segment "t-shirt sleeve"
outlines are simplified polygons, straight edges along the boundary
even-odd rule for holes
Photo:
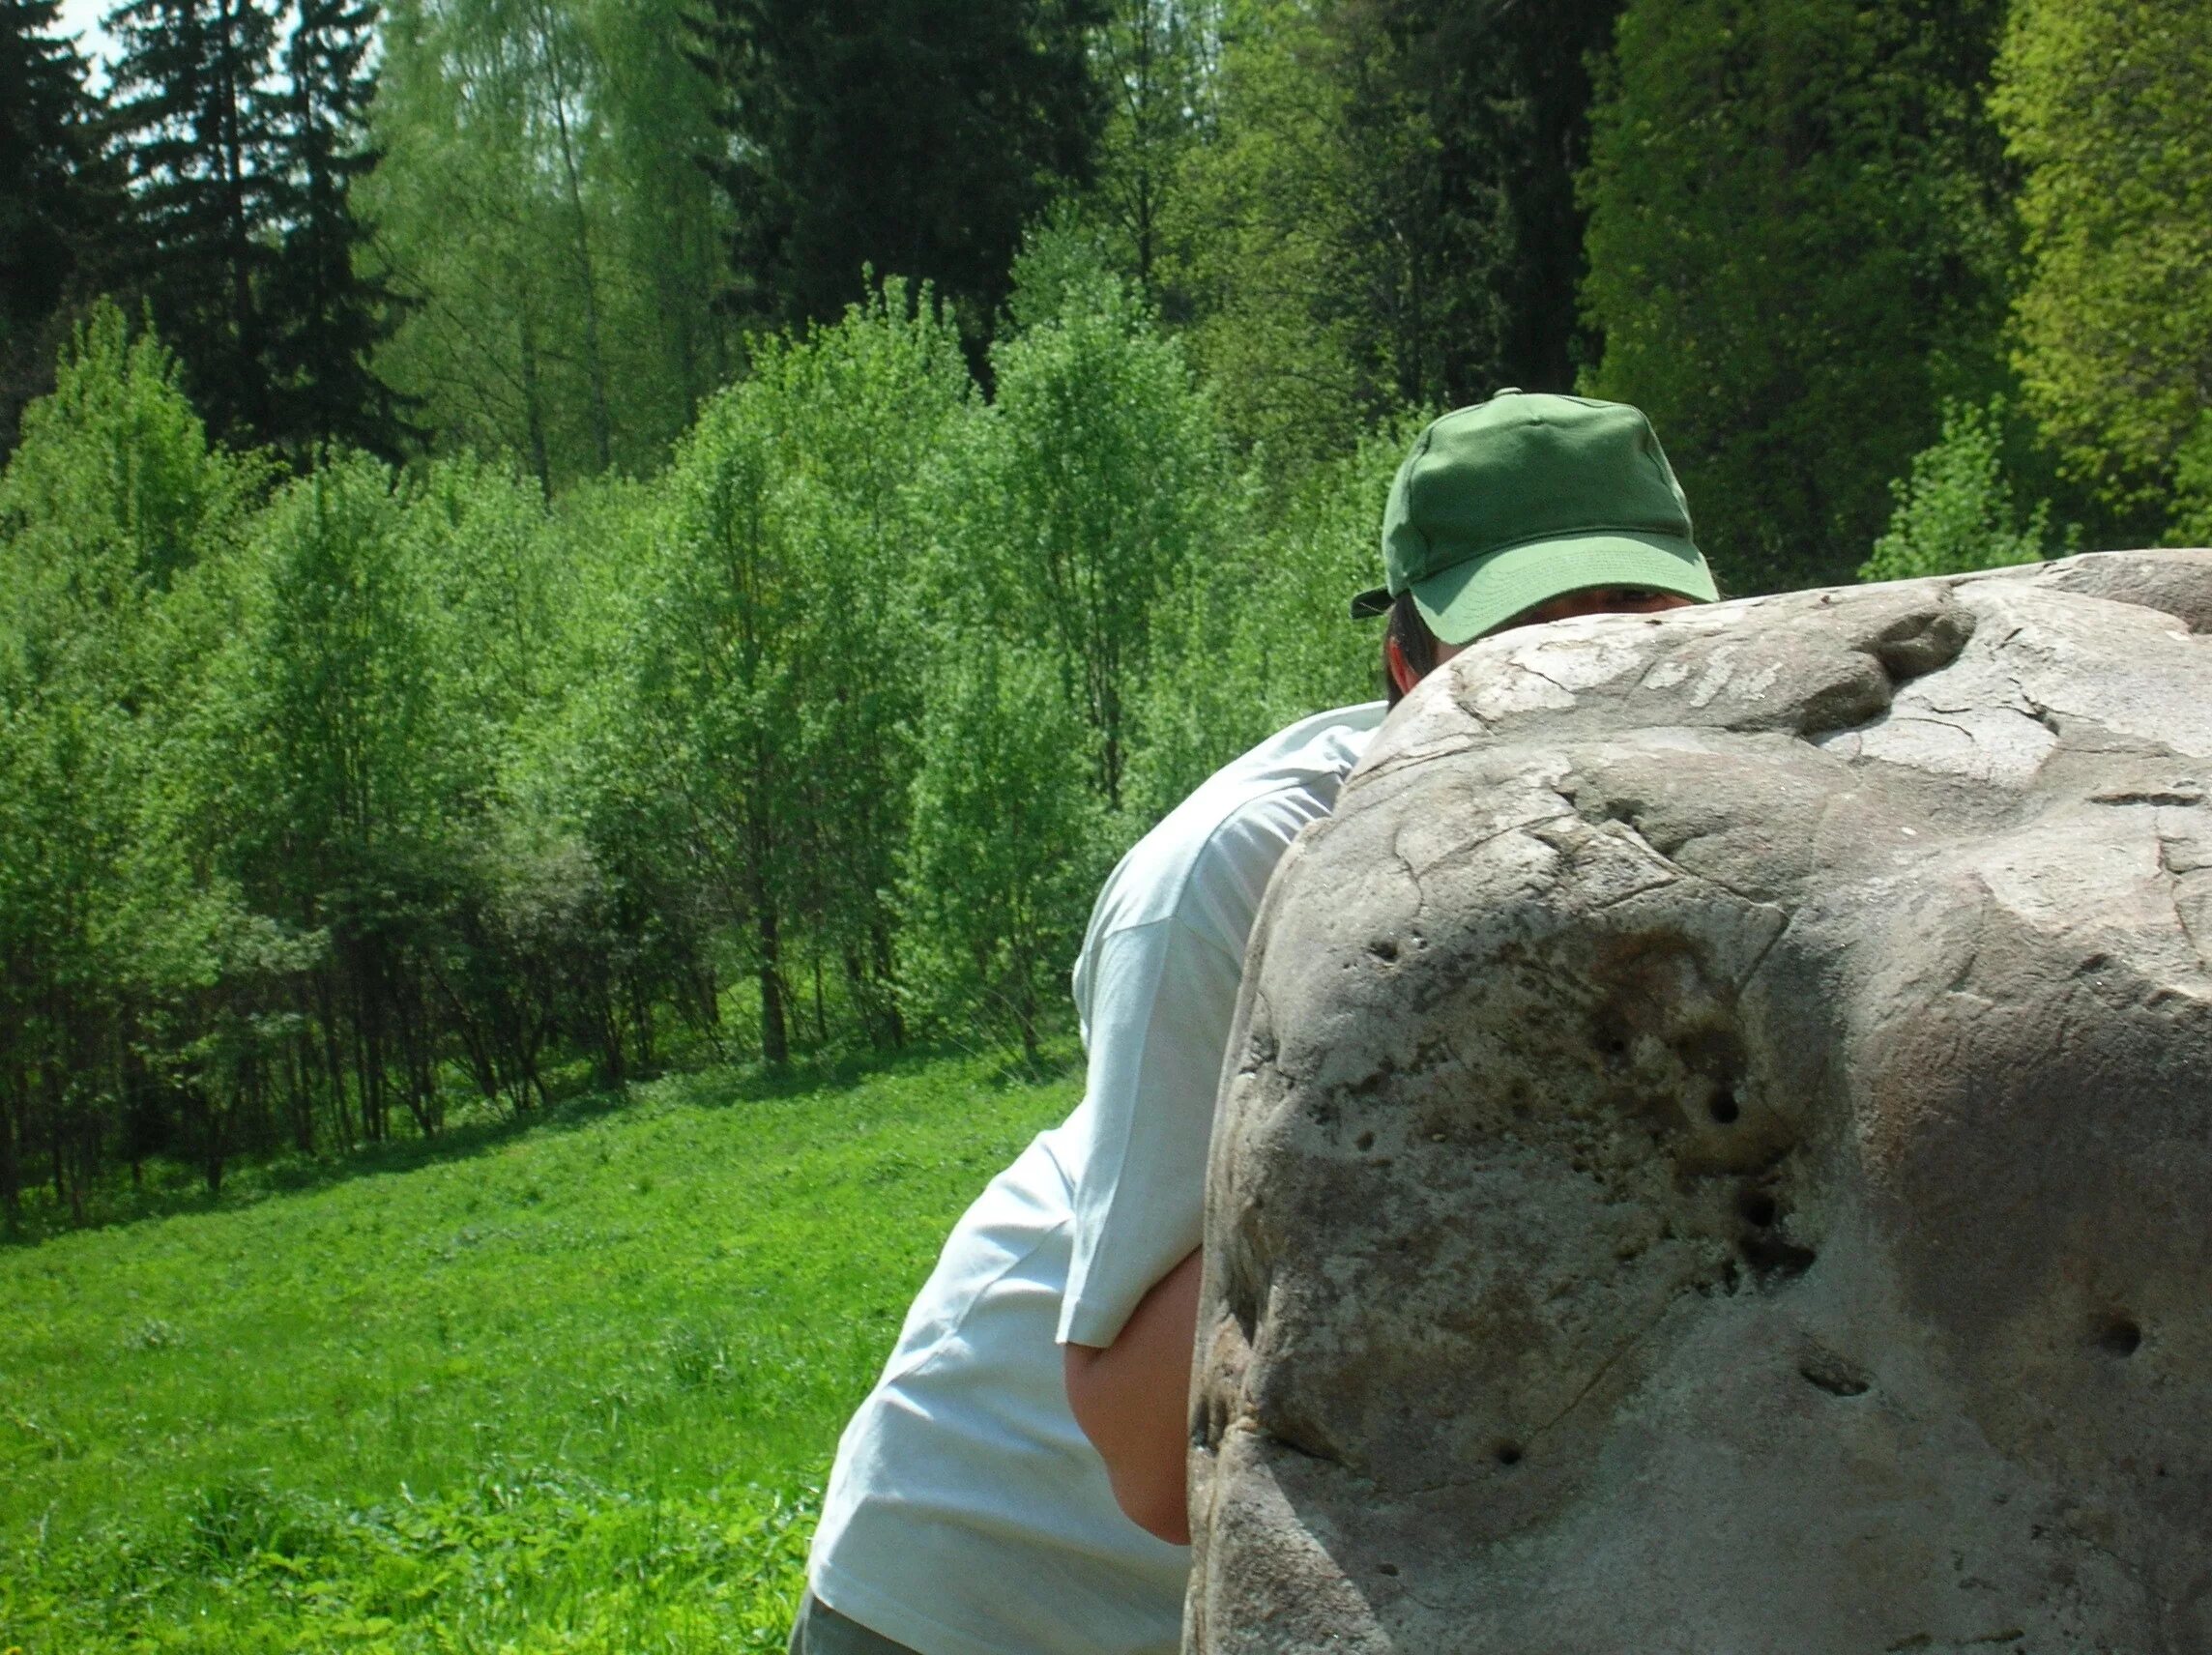
[[[1060,1342],[1108,1347],[1149,1289],[1200,1244],[1207,1159],[1217,1088],[1237,997],[1242,961],[1180,917],[1169,916],[1111,933],[1100,942],[1092,963],[1086,1102],[1069,1122],[1085,1132],[1083,1170],[1075,1190],[1071,1266],[1058,1332]]]

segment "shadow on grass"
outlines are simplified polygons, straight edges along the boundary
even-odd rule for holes
[[[893,1052],[847,1049],[803,1055],[784,1064],[709,1061],[671,1067],[614,1090],[580,1088],[529,1112],[494,1112],[493,1106],[471,1098],[468,1113],[432,1136],[408,1136],[310,1156],[289,1153],[230,1163],[220,1193],[212,1197],[196,1168],[162,1156],[148,1159],[137,1181],[118,1171],[91,1191],[88,1221],[74,1225],[50,1185],[24,1190],[24,1210],[15,1225],[0,1227],[0,1249],[25,1249],[58,1237],[180,1215],[241,1210],[270,1198],[306,1193],[364,1177],[405,1173],[490,1153],[525,1136],[577,1130],[642,1109],[671,1106],[723,1108],[849,1092],[872,1082],[909,1078],[946,1063],[963,1062],[966,1082],[998,1089],[1043,1085],[1063,1078],[1079,1066],[1081,1054],[1071,1036],[1049,1039],[1035,1065],[1001,1050],[979,1051],[951,1041],[909,1046]]]

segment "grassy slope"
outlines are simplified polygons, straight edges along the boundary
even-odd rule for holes
[[[367,1176],[230,1210],[158,1219],[0,1252],[0,1649],[45,1655],[85,1650],[690,1650],[780,1646],[813,1493],[842,1420],[874,1375],[951,1218],[1033,1133],[1073,1106],[1075,1081],[1003,1085],[979,1062],[943,1059],[786,1096],[751,1096],[728,1074],[641,1087],[626,1107],[554,1120],[405,1173]]]

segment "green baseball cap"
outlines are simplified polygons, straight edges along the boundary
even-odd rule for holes
[[[1631,406],[1577,397],[1504,391],[1486,403],[1447,413],[1424,429],[1393,480],[1381,533],[1387,584],[1352,599],[1354,618],[1382,614],[1396,595],[1410,590],[1422,616],[1442,643],[1465,644],[1534,606],[1571,592],[1613,586],[1644,588],[1711,602],[1719,593],[1695,541],[1686,500],[1644,414]]]

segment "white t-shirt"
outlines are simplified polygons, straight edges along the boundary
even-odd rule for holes
[[[1101,890],[1073,976],[1088,1061],[1086,1097],[1063,1123],[1039,1135],[962,1216],[909,1314],[883,1376],[843,1434],[808,1564],[811,1590],[838,1612],[923,1655],[1166,1655],[1179,1648],[1188,1552],[1147,1535],[1115,1505],[1103,1464],[1073,1418],[1064,1394],[1061,1342],[1109,1346],[1145,1292],[1200,1243],[1207,1145],[1247,941],[1266,881],[1300,828],[1328,812],[1384,712],[1380,702],[1304,719],[1218,771],[1126,855]]]

